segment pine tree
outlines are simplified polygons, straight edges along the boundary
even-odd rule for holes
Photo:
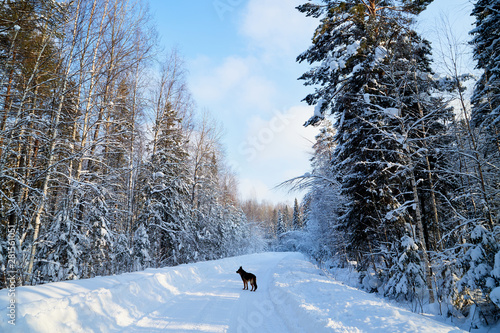
[[[476,17],[475,28],[470,32],[474,36],[471,42],[474,49],[474,58],[477,62],[476,67],[484,71],[476,84],[472,99],[473,105],[473,111],[471,121],[473,125],[489,133],[488,138],[493,140],[493,145],[495,150],[499,150],[500,138],[500,64],[500,1],[496,0],[479,0],[475,3],[472,15]]]
[[[411,27],[415,16],[425,9],[431,1],[335,1],[323,0],[323,5],[308,3],[297,8],[308,15],[321,18],[321,22],[315,33],[312,46],[297,58],[299,62],[320,63],[301,77],[306,83],[317,87],[314,93],[308,95],[305,99],[310,105],[316,105],[314,115],[305,125],[315,125],[329,114],[334,114],[337,146],[332,157],[333,168],[341,186],[342,195],[348,199],[339,221],[348,237],[348,246],[351,253],[361,259],[361,263],[366,270],[369,263],[375,265],[377,260],[373,253],[385,243],[392,243],[400,240],[404,233],[404,225],[415,219],[419,233],[418,241],[422,244],[423,252],[422,262],[432,303],[432,291],[430,275],[430,264],[428,260],[416,180],[409,183],[408,179],[415,180],[418,152],[423,150],[426,128],[416,127],[428,116],[443,108],[437,103],[429,103],[434,106],[430,109],[422,102],[430,99],[432,84],[429,80],[430,68],[430,46]],[[409,142],[415,142],[416,137],[420,143],[411,147]],[[407,192],[414,194],[411,198],[404,197]]]
[[[457,265],[463,269],[463,275],[458,282],[458,293],[456,302],[463,303],[460,299],[464,297],[477,303],[487,302],[491,302],[489,295],[493,289],[500,287],[500,280],[497,275],[498,270],[495,270],[497,263],[495,257],[500,250],[500,246],[495,237],[495,234],[487,229],[479,223],[475,223],[469,233],[470,237],[467,242],[462,247],[462,255],[459,257]]]
[[[292,230],[296,230],[301,229],[303,225],[302,216],[298,202],[296,198],[295,198],[294,202],[293,219],[292,226]]]
[[[424,274],[418,252],[418,246],[413,238],[405,234],[397,246],[395,257],[397,258],[397,260],[390,270],[389,274],[390,278],[385,286],[385,295],[391,297],[398,299],[403,299],[417,304],[422,301],[422,291],[425,287]]]
[[[472,41],[474,58],[477,62],[476,67],[484,72],[476,83],[471,101],[473,105],[470,123],[472,127],[478,131],[477,137],[473,138],[473,146],[477,150],[476,155],[479,163],[484,158],[487,162],[482,164],[480,171],[484,204],[490,230],[494,227],[494,221],[498,219],[498,213],[500,206],[500,202],[498,194],[500,187],[498,180],[500,175],[500,75],[500,0],[479,0],[475,3],[472,15],[476,17],[475,28],[470,32],[474,36]]]
[[[112,200],[105,194],[109,192],[104,188],[95,187],[88,192],[90,200],[88,202],[87,209],[83,218],[83,224],[86,231],[85,235],[88,241],[87,248],[83,249],[84,256],[85,268],[83,274],[84,278],[94,277],[99,275],[103,276],[112,274],[113,270],[111,266],[111,262],[113,255],[112,251],[115,239],[111,229],[113,221],[111,214],[112,211],[107,203]]]
[[[139,271],[151,267],[152,261],[150,250],[150,243],[148,234],[146,228],[144,224],[140,224],[136,231],[134,235],[133,254],[133,271]]]
[[[492,288],[492,290],[489,295],[490,300],[499,308],[500,308],[500,250],[495,256],[495,260],[494,267],[493,271],[491,273],[491,277],[496,280],[497,284],[497,288]]]
[[[282,209],[283,228],[284,230],[282,231],[286,232],[291,230],[292,222],[293,222],[290,214],[290,210],[288,206],[289,205],[284,205],[284,206]]]
[[[276,229],[276,234],[278,238],[278,240],[285,231],[286,231],[284,221],[283,214],[281,210],[278,210],[277,214]]]
[[[43,259],[37,265],[37,269],[40,273],[40,277],[47,282],[51,282],[78,279],[82,277],[80,269],[81,262],[82,250],[88,249],[86,235],[81,233],[80,230],[72,220],[67,209],[62,209],[55,218],[40,247],[38,257]]]
[[[112,252],[111,264],[112,266],[112,274],[120,274],[132,271],[133,267],[133,249],[129,245],[130,241],[127,233],[123,232],[119,232],[115,231],[114,238],[114,242],[111,250]]]
[[[138,225],[144,224],[147,228],[150,241],[154,240],[152,251],[158,265],[170,265],[189,262],[194,256],[194,244],[190,230],[189,195],[190,178],[187,160],[186,140],[182,130],[182,120],[168,102],[156,119],[155,128],[159,133],[154,144],[153,152],[148,162],[143,168],[139,181],[144,184],[141,201],[142,203],[141,209],[142,213],[138,220]]]

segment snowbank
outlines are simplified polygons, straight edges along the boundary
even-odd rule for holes
[[[241,261],[232,258],[222,260],[157,269],[148,269],[142,272],[129,273],[116,276],[94,278],[85,280],[61,282],[31,287],[21,287],[16,289],[16,301],[17,305],[15,327],[7,322],[11,319],[6,316],[0,316],[0,332],[99,332],[120,331],[127,327],[132,325],[147,314],[155,311],[162,303],[169,302],[174,296],[188,292],[205,279],[211,276],[216,276],[222,271],[228,271],[235,272]],[[0,309],[6,309],[9,303],[8,290],[0,290]],[[238,275],[234,274],[235,280]]]
[[[459,329],[401,308],[395,306],[377,296],[342,284],[326,276],[315,266],[302,258],[298,257],[294,259],[289,259],[279,264],[275,276],[276,294],[280,296],[281,307],[279,311],[291,327],[302,327],[308,332],[465,332]]]

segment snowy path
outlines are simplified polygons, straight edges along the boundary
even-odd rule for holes
[[[459,329],[394,306],[375,296],[343,285],[322,275],[318,269],[297,253],[263,253],[213,261],[94,279],[56,283],[33,287],[24,287],[16,289],[16,326],[8,324],[7,310],[0,318],[0,332],[461,332]],[[257,274],[258,292],[243,291],[241,279],[235,272],[240,265],[246,270]],[[0,290],[0,309],[6,309],[9,301],[7,290]]]

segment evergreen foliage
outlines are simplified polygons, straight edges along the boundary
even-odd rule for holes
[[[293,188],[307,189],[304,232],[294,246],[308,253],[319,262],[335,267],[354,265],[363,278],[362,285],[371,291],[411,303],[414,310],[421,310],[426,303],[439,302],[441,310],[456,316],[467,315],[472,305],[478,305],[484,317],[498,319],[498,279],[495,260],[499,245],[498,222],[498,132],[495,128],[497,91],[495,87],[497,78],[498,1],[477,1],[473,13],[477,20],[473,35],[474,56],[484,73],[475,87],[471,120],[463,96],[462,76],[439,78],[431,69],[431,45],[413,29],[415,18],[433,1],[321,0],[296,7],[301,13],[320,19],[311,46],[297,58],[297,62],[308,62],[311,68],[300,78],[315,90],[303,99],[314,108],[314,115],[304,124],[320,127],[311,164],[312,172],[288,181]],[[448,100],[451,92],[460,96],[462,118],[457,117],[458,109]]]
[[[260,232],[251,226],[239,206],[235,177],[226,165],[218,137],[211,137],[200,163],[200,170],[195,172],[195,152],[191,148],[192,139],[202,126],[194,121],[195,109],[186,85],[182,63],[175,53],[159,62],[155,33],[142,2],[94,0],[58,1],[48,0],[0,1],[0,288],[7,285],[9,262],[19,285],[78,279],[223,257],[261,249]]]
[[[415,241],[409,235],[404,235],[394,255],[396,261],[389,271],[389,279],[384,287],[386,296],[393,297],[397,299],[403,299],[411,302],[418,301],[422,302],[422,291],[425,287],[424,275],[418,252],[418,247]]]
[[[500,40],[500,1],[496,0],[478,0],[475,4],[472,14],[476,19],[475,27],[471,32],[473,38],[471,42],[474,52],[474,58],[477,63],[476,67],[484,71],[481,76],[477,81],[472,99],[474,106],[471,119],[472,124],[488,133],[488,139],[492,139],[498,143],[499,139],[500,115]]]

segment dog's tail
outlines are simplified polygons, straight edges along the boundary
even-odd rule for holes
[[[256,277],[254,281],[255,285],[254,291],[256,291],[258,286],[257,285],[257,279]]]

